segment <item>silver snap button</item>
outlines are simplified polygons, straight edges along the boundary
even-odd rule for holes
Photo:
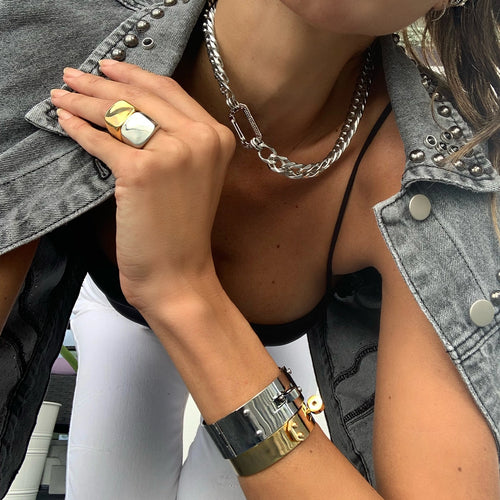
[[[164,16],[164,12],[163,10],[159,8],[156,8],[152,10],[150,14],[155,19],[159,19],[163,17]]]
[[[448,106],[442,105],[438,107],[437,111],[441,116],[445,117],[449,117],[451,114],[451,110]]]
[[[124,39],[124,45],[127,47],[132,48],[137,46],[139,42],[139,41],[138,37],[134,34],[127,34]]]
[[[117,48],[116,48],[112,50],[111,54],[111,58],[118,61],[124,61],[126,57],[126,54],[125,50]]]
[[[440,136],[442,140],[446,142],[450,142],[453,138],[453,136],[451,132],[449,131],[443,131]]]
[[[415,220],[422,221],[426,219],[430,215],[431,209],[431,204],[428,198],[425,195],[419,194],[412,197],[409,203],[409,210],[411,215]]]
[[[436,153],[432,158],[433,162],[438,165],[443,162],[445,158],[443,154],[439,153]]]
[[[496,291],[492,292],[490,296],[492,304],[495,306],[500,306],[500,290],[494,290]]]
[[[137,22],[136,27],[138,32],[142,33],[147,31],[150,27],[150,23],[144,20],[141,20]]]
[[[489,300],[482,299],[473,303],[469,310],[470,317],[474,324],[480,327],[486,326],[493,321],[494,317],[494,308],[493,304]]]
[[[425,153],[421,150],[413,150],[409,155],[410,162],[411,161],[417,163],[421,162],[425,160]]]
[[[480,177],[483,173],[483,169],[482,167],[478,165],[473,165],[475,166],[471,166],[469,169],[470,174],[475,177]]]
[[[437,141],[436,137],[432,135],[428,135],[425,139],[424,142],[425,146],[430,147],[428,148],[433,148],[436,146],[437,142]]]
[[[423,86],[427,89],[431,86],[432,82],[431,78],[427,75],[425,74],[421,74],[421,79]]]
[[[453,137],[453,138],[457,139],[462,137],[463,133],[462,129],[460,127],[456,126],[452,126],[449,130],[449,131]]]

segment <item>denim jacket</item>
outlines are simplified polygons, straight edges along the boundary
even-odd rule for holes
[[[76,218],[112,195],[115,182],[108,168],[69,139],[58,125],[55,110],[47,97],[49,89],[61,85],[62,68],[67,65],[98,74],[98,60],[111,57],[125,60],[166,76],[173,73],[203,7],[204,0],[109,0],[16,2],[9,0],[0,3],[1,46],[0,79],[0,254],[38,238],[42,238],[27,278],[0,339],[0,497],[4,495],[20,465],[46,389],[52,364],[59,351],[69,316],[86,271],[83,249],[72,243],[71,231]],[[500,410],[500,244],[495,233],[491,209],[491,194],[500,191],[500,178],[480,146],[453,166],[441,160],[471,136],[471,130],[444,95],[430,102],[436,84],[407,57],[390,36],[381,39],[387,85],[407,157],[400,193],[374,206],[379,227],[406,282],[437,333],[499,444]],[[368,479],[373,482],[372,434],[378,330],[380,310],[380,276],[371,268],[349,275],[329,300],[323,323],[308,333],[319,387],[326,404],[326,414],[333,442]]]

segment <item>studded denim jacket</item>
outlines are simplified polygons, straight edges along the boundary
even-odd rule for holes
[[[1,38],[0,79],[0,254],[40,237],[41,241],[22,290],[0,339],[0,497],[4,495],[22,460],[48,381],[51,366],[59,351],[66,325],[86,270],[83,250],[71,242],[71,230],[79,216],[113,195],[114,180],[108,168],[69,139],[58,125],[54,109],[47,97],[48,89],[59,86],[63,66],[70,65],[96,74],[100,58],[123,59],[164,75],[173,74],[203,7],[204,0],[109,0],[16,2],[9,0],[0,3]],[[499,443],[500,411],[500,342],[499,333],[500,245],[495,233],[490,204],[492,194],[500,190],[500,178],[480,147],[455,165],[444,164],[443,158],[472,134],[453,106],[442,95],[431,105],[432,79],[422,74],[389,37],[381,39],[386,81],[407,157],[400,193],[374,206],[379,227],[405,280],[455,364],[471,394]],[[347,276],[328,302],[323,323],[308,333],[317,378],[326,406],[327,419],[333,441],[356,467],[373,483],[374,478],[371,448],[377,343],[380,308],[380,278],[372,268]]]

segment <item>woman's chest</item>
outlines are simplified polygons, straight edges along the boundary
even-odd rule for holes
[[[228,186],[223,192],[212,233],[212,252],[218,275],[227,293],[249,320],[260,323],[281,323],[295,319],[310,311],[321,299],[325,292],[329,265],[329,250],[338,207],[338,198],[330,193],[317,180],[305,189],[296,185],[297,181],[285,181],[281,189],[266,185],[254,186],[243,195],[238,187]]]
[[[284,189],[277,189],[276,185],[254,184],[251,189],[240,179],[236,180],[229,177],[228,182],[224,188],[212,230],[212,253],[218,276],[228,295],[249,320],[256,323],[283,323],[301,316],[313,309],[325,293],[329,259],[328,255],[339,203],[338,197],[318,181],[311,183],[307,190],[299,186],[296,181],[284,182]],[[98,247],[111,265],[116,266],[115,247],[115,209],[114,200],[110,200],[92,212],[87,226],[90,233],[88,242],[96,241]]]
[[[284,323],[305,315],[314,308],[325,294],[328,276],[332,274],[332,238],[355,158],[353,153],[324,174],[314,179],[292,180],[280,177],[258,164],[245,165],[236,163],[230,166],[212,229],[212,253],[218,276],[228,295],[250,322],[259,323]],[[395,151],[391,156],[380,152],[386,148],[376,147],[366,155],[349,197],[333,258],[333,274],[347,274],[371,265],[370,257],[373,240],[380,236],[371,207],[383,197],[397,191],[403,162],[397,152],[400,141],[381,139]],[[115,263],[114,230],[115,207],[112,199],[93,212],[90,226],[93,236],[109,261]],[[380,178],[375,172],[387,173],[383,191],[379,190]]]

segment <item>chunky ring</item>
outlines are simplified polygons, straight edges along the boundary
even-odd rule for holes
[[[121,127],[122,141],[127,144],[136,148],[142,148],[150,139],[159,127],[154,121],[144,114],[136,111],[129,116]]]
[[[105,121],[107,129],[112,136],[124,143],[136,148],[142,148],[150,139],[159,127],[153,120],[141,112],[137,111],[135,107],[126,101],[120,100],[113,104],[108,110],[105,115]]]
[[[114,103],[107,111],[105,115],[105,121],[108,132],[114,137],[122,142],[121,128],[129,116],[133,114],[136,111],[134,106],[123,100],[121,100]]]

